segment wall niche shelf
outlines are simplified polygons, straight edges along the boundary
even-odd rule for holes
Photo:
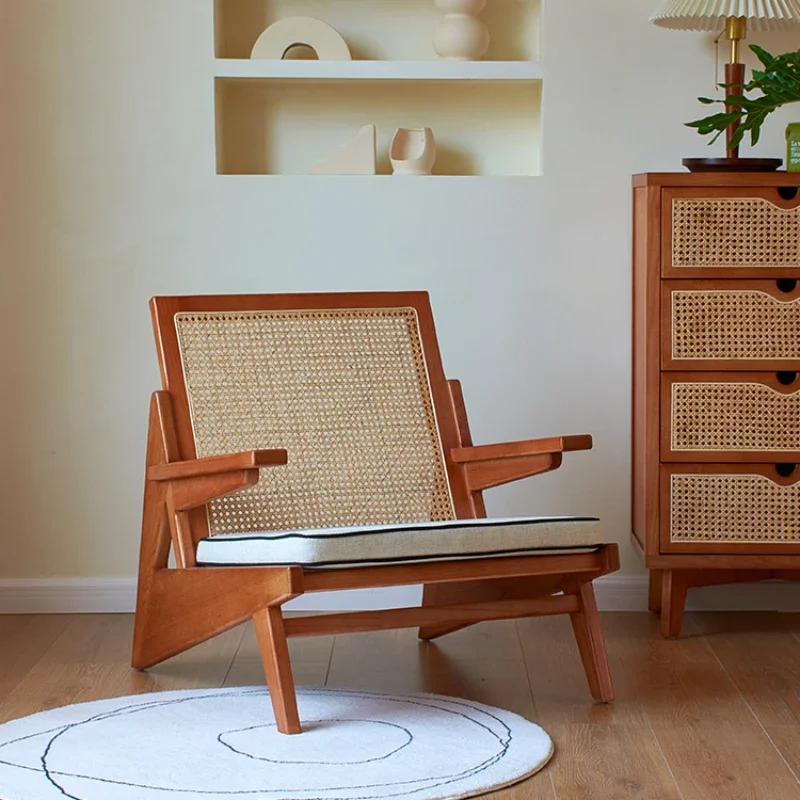
[[[539,0],[490,0],[482,17],[493,37],[490,49],[481,61],[449,61],[438,59],[432,48],[432,32],[441,16],[431,0],[290,0],[214,0],[216,137],[217,174],[230,175],[308,175],[310,168],[354,135],[362,125],[375,124],[378,138],[378,176],[391,174],[387,148],[397,127],[431,127],[437,140],[437,157],[433,176],[532,176],[540,174],[541,109],[544,74],[539,59]],[[292,54],[284,60],[250,59],[250,51],[263,30],[275,20],[293,16],[312,16],[327,22],[343,35],[353,55],[353,61],[325,61]]]
[[[461,81],[541,81],[543,77],[541,65],[532,62],[438,61],[325,61],[290,59],[281,61],[240,59],[217,59],[215,63],[215,74],[217,78],[279,80],[309,79],[314,80],[398,80],[405,81],[428,80]]]

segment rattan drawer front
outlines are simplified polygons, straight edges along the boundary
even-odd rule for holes
[[[667,467],[662,470],[662,515],[661,548],[663,552],[733,552],[750,550],[761,552],[800,552],[800,480],[796,477],[800,471],[796,468],[793,475],[787,478],[779,477],[775,466],[761,465],[728,466],[715,464],[702,467]]]
[[[774,281],[664,281],[663,289],[664,348],[662,362],[665,369],[743,369],[800,370],[800,281],[785,279]]]
[[[713,461],[800,461],[800,381],[797,373],[666,373],[663,382],[662,408],[664,412],[662,444],[662,460]]]
[[[686,277],[725,273],[754,276],[763,275],[800,274],[800,200],[797,196],[789,200],[783,199],[776,188],[767,188],[758,190],[741,189],[679,190],[665,190],[664,217],[665,275],[675,277],[685,273]]]

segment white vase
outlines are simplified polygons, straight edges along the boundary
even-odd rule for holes
[[[391,144],[389,155],[394,175],[430,175],[436,158],[436,147],[435,140],[432,130],[427,128],[409,129],[401,128],[396,131]]]
[[[477,17],[486,5],[486,0],[435,0],[435,5],[445,15],[434,31],[433,47],[440,58],[447,60],[478,60],[484,55],[490,45],[490,35],[488,29]]]

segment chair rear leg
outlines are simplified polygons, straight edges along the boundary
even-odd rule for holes
[[[566,576],[560,575],[535,575],[518,578],[500,578],[441,584],[425,584],[423,592],[422,607],[432,607],[438,605],[455,605],[468,602],[489,602],[505,600],[527,600],[549,595],[561,590]],[[462,622],[432,624],[420,627],[418,637],[426,642],[470,626],[477,622]]]
[[[280,606],[272,606],[255,613],[253,618],[261,655],[278,729],[282,734],[298,734],[302,732],[297,705],[296,695],[282,613]]]
[[[433,584],[426,584],[423,588],[422,606],[425,607],[460,602],[466,595],[470,599],[474,599],[471,593],[465,594],[461,589],[462,585],[458,584],[454,590],[453,585]],[[418,638],[423,641],[429,641],[470,626],[476,623],[464,622],[443,623],[421,626],[418,631]]]
[[[592,696],[596,700],[607,703],[613,702],[614,694],[601,625],[592,584],[591,582],[585,582],[574,588],[580,603],[580,610],[570,614],[572,624]]]

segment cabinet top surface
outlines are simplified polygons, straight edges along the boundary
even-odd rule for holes
[[[770,172],[699,172],[691,173],[687,171],[671,173],[643,173],[633,175],[633,187],[743,187],[800,186],[800,172],[788,172],[784,171]]]

